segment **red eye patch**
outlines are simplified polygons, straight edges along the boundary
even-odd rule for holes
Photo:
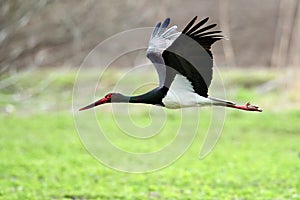
[[[112,98],[112,94],[110,94],[112,93],[108,94],[104,97],[107,99],[108,99]]]

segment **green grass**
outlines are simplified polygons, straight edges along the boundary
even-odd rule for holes
[[[99,163],[94,157],[89,154],[82,144],[76,131],[72,114],[65,109],[69,107],[72,87],[70,83],[75,76],[68,74],[65,79],[62,74],[45,91],[34,96],[35,99],[28,99],[22,102],[11,102],[13,95],[9,95],[9,89],[0,93],[7,98],[0,102],[5,108],[8,103],[16,108],[11,113],[1,107],[0,123],[0,199],[147,199],[237,199],[241,200],[264,199],[300,199],[300,122],[300,109],[278,111],[266,107],[263,113],[252,113],[232,110],[228,110],[226,120],[221,137],[211,154],[201,161],[199,157],[199,152],[204,137],[203,133],[209,125],[211,109],[202,109],[203,119],[201,117],[199,133],[192,145],[182,157],[169,167],[154,172],[142,174],[132,174],[119,172],[106,167]],[[102,126],[119,145],[134,151],[145,151],[169,140],[172,134],[168,137],[161,137],[157,140],[149,143],[149,147],[144,145],[131,145],[130,141],[118,130],[112,120],[109,106],[103,106],[97,110],[98,120]],[[245,88],[236,88],[235,96],[237,101],[243,101],[249,98],[259,104],[266,101],[259,99],[259,95],[250,86],[248,94]],[[131,113],[133,118],[138,125],[144,126],[150,123],[147,108],[140,106],[136,111]],[[170,127],[175,126],[180,123],[180,116],[174,111],[169,111],[168,123],[165,132],[170,132]],[[40,109],[39,104],[52,102],[48,110]],[[264,98],[271,99],[275,93],[265,94]],[[26,85],[26,79],[19,81]],[[195,131],[187,128],[186,132]],[[30,81],[35,80],[34,75]],[[41,78],[37,76],[36,81]],[[62,112],[57,110],[63,108]]]
[[[282,113],[270,112],[257,115],[241,112],[229,111],[222,135],[213,152],[203,160],[198,159],[201,142],[198,136],[191,148],[174,164],[160,171],[144,174],[130,174],[118,172],[105,167],[97,162],[84,148],[80,142],[74,127],[72,116],[66,113],[37,114],[28,117],[15,115],[1,116],[0,165],[0,197],[7,199],[142,199],[270,199],[299,199],[300,180],[299,135],[300,126],[298,122],[300,111]],[[106,120],[104,126],[109,127],[113,124]],[[105,118],[105,112],[100,116]]]

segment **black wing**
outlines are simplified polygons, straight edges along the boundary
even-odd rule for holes
[[[195,92],[200,95],[206,97],[208,96],[208,88],[211,83],[212,78],[213,56],[211,50],[211,45],[218,40],[222,39],[224,37],[218,33],[222,31],[208,31],[216,26],[216,24],[211,25],[203,27],[204,24],[208,21],[208,17],[193,26],[198,16],[195,16],[184,29],[179,37],[164,51],[162,55],[166,66],[166,75],[165,86],[169,86],[174,78],[176,74],[180,74],[186,77],[191,83]]]

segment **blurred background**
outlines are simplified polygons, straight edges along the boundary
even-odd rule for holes
[[[218,29],[221,29],[229,40],[218,41],[213,47],[217,66],[224,70],[231,69],[258,69],[265,72],[260,78],[252,76],[243,78],[246,82],[250,79],[260,79],[256,85],[260,87],[262,93],[282,86],[287,87],[287,80],[293,79],[295,71],[300,64],[300,23],[299,0],[254,0],[250,1],[244,0],[192,0],[184,2],[178,0],[152,1],[121,1],[117,0],[105,1],[88,0],[84,1],[75,0],[69,1],[30,0],[26,1],[12,0],[2,0],[1,4],[0,21],[0,89],[3,103],[11,102],[6,111],[13,110],[12,105],[41,92],[52,84],[62,72],[66,75],[66,71],[71,74],[76,71],[87,54],[100,42],[113,35],[129,29],[154,26],[157,22],[171,16],[171,24],[177,24],[180,31],[192,17],[196,15],[200,18],[210,17],[210,23],[218,23]],[[34,77],[38,79],[33,83],[25,81]],[[134,65],[130,59],[121,62],[129,62],[126,66]],[[69,76],[69,87],[74,79]],[[122,68],[123,65],[119,63],[115,68]],[[288,70],[293,70],[287,76]],[[27,76],[37,73],[30,78]],[[284,75],[279,77],[273,74]],[[37,75],[40,71],[42,75]]]
[[[300,0],[294,0],[145,0],[25,0],[0,0],[0,199],[64,199],[231,199],[235,200],[248,199],[300,199],[300,164],[299,133],[300,103],[300,55]],[[195,141],[183,157],[169,167],[153,173],[135,175],[117,172],[102,165],[90,155],[84,147],[77,133],[72,112],[72,97],[78,69],[88,53],[100,43],[113,35],[130,29],[153,26],[167,17],[171,17],[171,25],[177,24],[180,31],[196,15],[200,18],[210,17],[209,23],[217,23],[218,27],[229,40],[218,41],[212,48],[216,64],[213,82],[210,93],[222,91],[224,85],[228,100],[243,104],[249,101],[265,110],[261,113],[251,113],[226,108],[226,119],[222,127],[222,136],[209,156],[203,160],[199,160],[199,151],[205,135],[213,120],[211,108],[201,108],[201,112],[191,112],[201,115]],[[89,91],[95,91],[95,80],[98,84],[96,97],[102,96],[120,82],[120,92],[132,91],[142,93],[154,87],[154,84],[143,87],[145,83],[157,83],[157,75],[151,64],[148,71],[134,70],[138,73],[127,73],[136,65],[148,62],[144,50],[139,52],[131,52],[112,63],[109,70],[105,71],[99,83],[98,73],[104,67],[95,62],[80,71],[80,87],[75,88],[79,98],[83,98],[81,107],[89,103],[92,95]],[[167,126],[163,127],[153,143],[133,143],[116,122],[110,104],[95,109],[98,122],[114,142],[135,152],[148,149],[170,143],[174,130],[181,122],[180,110],[171,110],[143,105],[133,105],[129,116],[120,112],[115,113],[124,124],[131,126],[127,121],[145,128],[152,122],[149,112],[154,109],[153,116],[162,116],[157,110],[167,112]],[[84,118],[81,123],[89,125],[94,121],[84,117],[88,113],[94,116],[92,111],[78,114]],[[112,44],[110,51],[117,50],[120,44]],[[187,134],[196,131],[190,126],[185,130]],[[190,116],[191,123],[196,121]]]
[[[266,0],[262,2],[258,0],[192,0],[184,2],[178,0],[152,1],[99,1],[94,0],[80,1],[69,1],[29,0],[25,2],[16,0],[2,0],[1,4],[0,25],[0,61],[1,73],[10,72],[20,69],[24,70],[29,68],[70,66],[74,67],[78,66],[88,52],[100,42],[116,33],[129,29],[154,26],[156,22],[170,16],[173,23],[177,24],[180,31],[192,17],[198,15],[201,19],[210,15],[212,23],[218,23],[219,27],[230,40],[219,43],[214,47],[217,61],[219,66],[236,66],[246,68],[255,66],[274,67],[280,67],[295,66],[300,64],[300,59],[298,55],[300,49],[299,4],[299,0]]]

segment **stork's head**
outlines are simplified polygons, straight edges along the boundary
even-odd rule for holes
[[[117,93],[108,93],[107,95],[91,104],[79,109],[79,111],[85,110],[101,105],[106,103],[110,103],[115,102],[113,103],[123,102],[128,103],[130,101],[130,97],[124,96],[123,94]]]
[[[110,93],[106,95],[102,98],[95,102],[84,107],[79,109],[79,111],[86,110],[97,106],[103,104],[107,103],[111,103],[111,100],[113,96],[117,96],[120,94],[116,93]]]

